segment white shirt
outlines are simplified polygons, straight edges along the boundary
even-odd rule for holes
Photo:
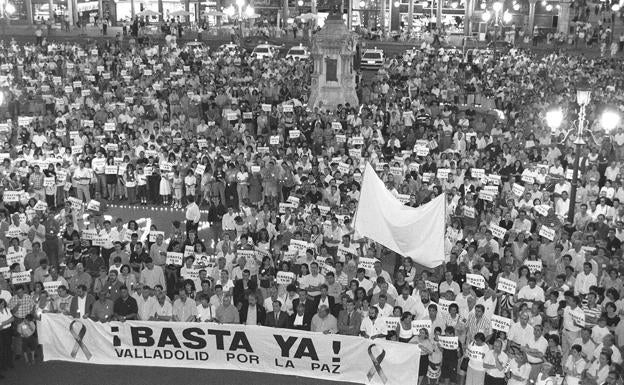
[[[202,322],[214,319],[216,310],[215,310],[214,306],[210,305],[210,304],[206,307],[205,307],[201,304],[197,306],[197,318]]]
[[[313,286],[319,286],[325,283],[325,278],[322,274],[318,274],[315,276],[311,275],[313,274],[309,274],[299,279],[300,287],[305,289],[306,288]],[[316,290],[318,291],[309,292],[310,296],[315,296],[320,295],[320,291]]]
[[[193,221],[195,224],[199,222],[200,218],[200,210],[198,206],[195,202],[193,202],[187,206],[186,215],[186,220]]]
[[[541,335],[536,341],[532,335],[529,344],[529,348],[538,350],[540,353],[545,354],[546,350],[547,350],[548,344],[547,340]],[[542,362],[544,358],[539,358],[536,356],[527,353],[527,361],[532,364],[537,364]]]
[[[86,295],[82,296],[84,297],[77,296],[77,311],[79,316],[81,317],[85,315],[86,314],[85,310],[86,306]]]
[[[387,335],[388,332],[386,322],[378,316],[373,322],[369,317],[365,317],[362,321],[360,331],[364,332],[370,337],[381,334],[382,335]]]
[[[583,271],[577,275],[575,282],[574,289],[575,295],[584,294],[588,293],[591,286],[597,285],[597,280],[593,272],[586,275]]]
[[[517,323],[512,324],[509,331],[508,336],[509,340],[518,344],[523,347],[526,345],[531,345],[533,338],[533,327],[528,324],[523,328],[519,322],[515,322]]]

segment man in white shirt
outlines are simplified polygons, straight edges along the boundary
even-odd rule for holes
[[[594,351],[594,357],[599,357],[602,350],[607,350],[612,352],[611,359],[612,363],[620,365],[622,362],[622,357],[621,353],[619,349],[615,344],[615,337],[611,334],[604,336],[602,343],[598,345]]]
[[[530,316],[528,312],[523,312],[519,317],[519,321],[511,325],[508,335],[508,339],[514,346],[519,347],[523,347],[530,344],[534,334],[534,328],[530,325],[528,323]]]
[[[379,301],[375,307],[377,307],[379,316],[382,317],[391,317],[393,314],[393,306],[387,303],[387,296],[384,294],[380,294],[379,297]]]
[[[186,227],[187,235],[190,230],[194,230],[197,234],[201,214],[200,211],[199,206],[196,204],[193,196],[187,196],[188,202],[189,202],[187,206],[185,215],[186,221]]]
[[[364,318],[362,321],[360,329],[360,335],[365,338],[370,339],[375,339],[380,338],[385,339],[388,332],[385,320],[378,317],[378,308],[373,306],[369,308],[369,316]]]
[[[439,287],[439,291],[440,295],[446,294],[445,293],[449,290],[453,292],[456,297],[459,293],[460,293],[461,289],[458,283],[453,280],[454,277],[452,272],[451,271],[447,271],[446,273],[445,271],[445,281],[440,284]]]
[[[313,297],[319,296],[321,293],[320,288],[325,282],[325,277],[319,273],[319,268],[318,263],[312,262],[310,265],[310,274],[305,276],[300,279],[300,288],[306,289],[309,295]]]
[[[536,280],[534,277],[530,277],[528,281],[528,286],[523,287],[518,293],[517,297],[520,302],[545,302],[545,297],[544,290],[540,287],[536,285]]]
[[[372,281],[365,276],[365,269],[363,268],[357,268],[356,278],[359,284],[359,287],[361,287],[366,291],[367,295],[373,294],[371,292],[372,288],[373,290],[374,285]]]
[[[151,257],[147,257],[145,260],[146,267],[141,271],[140,278],[140,283],[141,283],[150,287],[154,287],[158,285],[162,286],[166,291],[166,282],[164,277],[164,273],[161,267],[154,265],[153,261]]]
[[[402,295],[397,298],[396,302],[396,306],[400,306],[405,314],[407,312],[412,313],[410,314],[415,315],[417,311],[417,302],[414,297],[410,295],[410,287],[406,285],[402,289]]]
[[[596,277],[592,272],[592,266],[590,262],[585,262],[583,265],[583,272],[579,273],[576,278],[574,286],[574,291],[575,295],[586,295],[589,291],[591,286],[597,286],[597,281]]]
[[[235,214],[233,208],[234,207],[230,206],[228,208],[228,212],[223,215],[222,220],[222,230],[225,232],[235,232],[236,229],[235,224],[236,212]],[[230,238],[235,239],[235,236]]]

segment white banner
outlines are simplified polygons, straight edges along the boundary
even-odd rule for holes
[[[555,230],[547,226],[543,225],[542,225],[539,231],[539,235],[544,237],[551,241],[553,241],[555,236]]]
[[[358,268],[363,268],[367,270],[374,270],[374,265],[378,260],[375,258],[368,258],[363,257],[359,258]]]
[[[85,319],[75,320],[64,315],[45,313],[42,319],[39,331],[40,342],[43,346],[44,361],[56,360],[97,364],[232,370],[260,372],[314,378],[322,380],[372,384],[394,384],[411,382],[418,375],[420,350],[416,344],[405,344],[382,340],[371,340],[354,336],[332,335],[294,330],[230,324],[204,323],[129,321],[125,322],[100,323]]]

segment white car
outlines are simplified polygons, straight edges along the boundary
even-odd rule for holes
[[[267,58],[269,59],[273,58],[277,56],[277,50],[274,46],[267,44],[260,44],[254,48],[251,55],[259,59],[263,59]]]
[[[385,56],[383,50],[375,48],[373,49],[366,49],[362,55],[361,54],[360,67],[363,69],[378,69],[382,67],[384,63]]]
[[[298,46],[294,46],[289,49],[286,55],[286,59],[305,60],[309,59],[310,55],[310,52],[308,48],[304,46],[300,45]]]

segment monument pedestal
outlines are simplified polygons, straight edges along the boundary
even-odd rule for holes
[[[352,106],[357,106],[359,102],[356,94],[355,73],[353,69],[353,59],[356,47],[356,36],[349,31],[341,18],[334,18],[330,16],[326,21],[324,26],[312,39],[311,55],[314,61],[314,72],[312,76],[311,92],[308,103],[309,108],[317,107],[335,109],[339,104],[344,105],[348,103]]]

